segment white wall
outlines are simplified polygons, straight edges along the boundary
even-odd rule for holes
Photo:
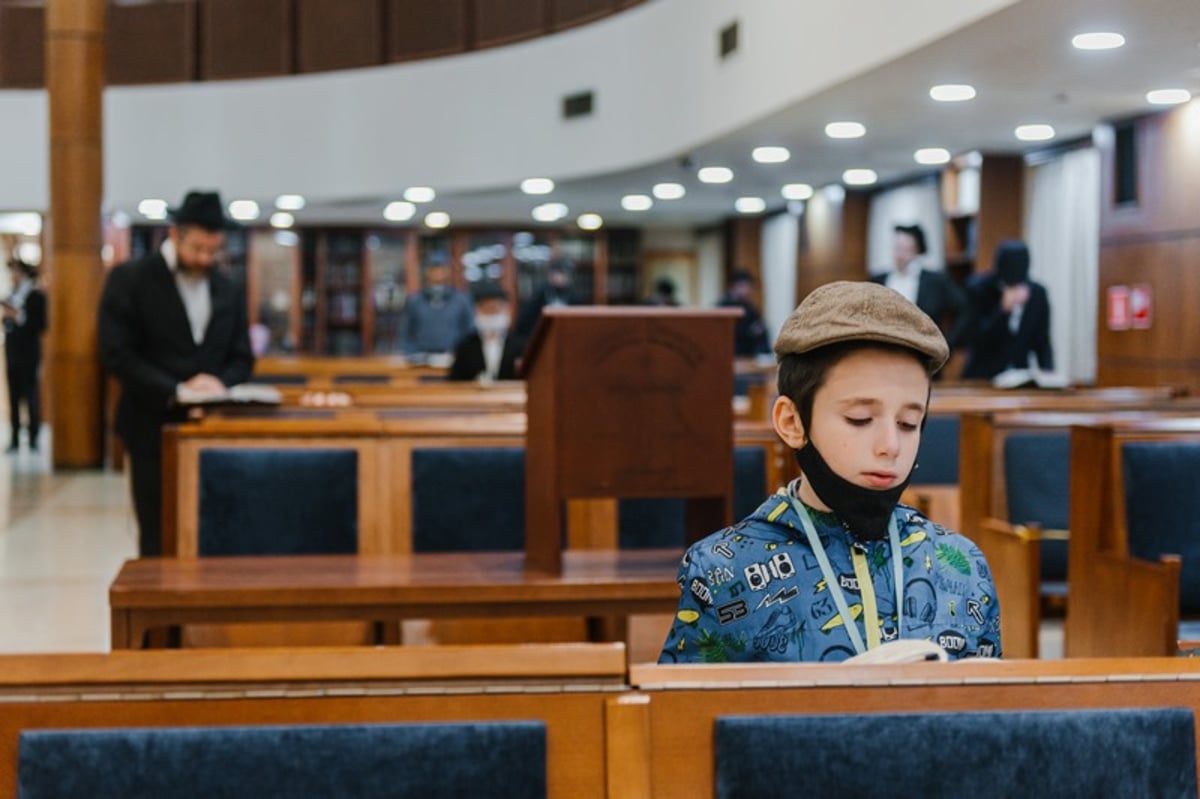
[[[1017,0],[906,0],[844,0],[834,3],[785,0],[656,0],[599,22],[523,44],[405,64],[297,77],[108,89],[105,98],[105,195],[109,203],[127,208],[144,196],[176,197],[184,186],[219,186],[227,195],[266,198],[287,190],[325,199],[383,195],[405,185],[428,184],[445,191],[505,187],[534,174],[564,179],[619,170],[670,157],[740,127],[818,91],[899,56]],[[0,92],[0,117],[9,122],[0,134],[0,208],[45,208],[47,194],[46,109],[42,93]],[[585,120],[562,121],[558,115],[562,95],[587,89],[596,90],[596,113]],[[723,64],[717,56],[717,31],[736,18],[740,21],[740,50]]]

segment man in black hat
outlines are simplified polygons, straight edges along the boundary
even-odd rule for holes
[[[30,450],[37,450],[40,424],[39,383],[41,359],[41,338],[47,327],[47,305],[44,293],[36,287],[37,268],[14,257],[9,264],[13,289],[11,295],[0,303],[5,339],[6,372],[11,413],[12,435],[8,451],[17,452],[20,423],[19,405],[24,403],[28,418],[28,440]]]
[[[1050,336],[1050,307],[1046,288],[1029,278],[1030,258],[1027,246],[1020,240],[1001,241],[996,250],[993,270],[974,277],[969,285],[974,320],[970,338],[970,352],[963,370],[963,378],[992,378],[1009,369],[1023,370],[1031,368],[1030,359],[1035,359],[1039,370],[1051,371],[1055,368]]]
[[[99,340],[103,364],[122,384],[115,426],[130,456],[133,497],[138,522],[141,557],[161,554],[161,427],[185,416],[179,398],[211,396],[248,379],[254,363],[249,340],[245,299],[229,278],[215,269],[224,241],[224,231],[231,226],[217,192],[189,192],[180,206],[170,210],[171,226],[160,251],[119,265],[110,272],[103,291],[99,313]]]
[[[523,341],[510,331],[511,323],[508,294],[496,284],[483,284],[474,290],[474,325],[472,330],[457,343],[454,353],[454,360],[447,378],[452,381],[480,380],[486,382],[494,380],[517,380],[517,362],[524,348]]]
[[[925,268],[922,257],[927,253],[926,237],[922,228],[916,224],[894,226],[893,267],[891,271],[873,275],[871,281],[891,287],[915,304],[938,324],[952,349],[964,345],[969,325],[967,300],[964,292],[944,271]]]

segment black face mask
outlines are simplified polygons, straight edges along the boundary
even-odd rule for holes
[[[849,528],[853,534],[861,540],[874,541],[884,539],[888,534],[888,522],[902,494],[912,477],[911,471],[899,485],[886,489],[871,489],[854,484],[838,475],[829,467],[810,439],[803,447],[795,452],[795,456],[804,476],[816,494]]]

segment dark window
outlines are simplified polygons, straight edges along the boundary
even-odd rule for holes
[[[1136,127],[1132,122],[1115,128],[1115,188],[1114,201],[1116,205],[1136,205],[1138,201],[1137,156],[1137,145]]]

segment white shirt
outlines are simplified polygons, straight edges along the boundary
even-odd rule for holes
[[[505,340],[504,335],[481,335],[481,340],[485,365],[485,377],[493,380],[497,378],[500,368]]]
[[[24,307],[28,297],[33,288],[33,281],[29,279],[23,279],[9,296],[7,302],[17,313],[13,323],[17,326],[23,326],[25,323],[25,312]]]
[[[893,269],[888,275],[885,282],[886,286],[898,292],[912,303],[916,303],[922,267],[918,260],[911,260],[903,273]]]
[[[168,239],[161,245],[161,254],[174,277],[176,286],[185,308],[194,342],[198,345],[202,342],[212,314],[210,285],[207,276],[197,277],[186,276],[178,267],[178,260],[173,241]]]

